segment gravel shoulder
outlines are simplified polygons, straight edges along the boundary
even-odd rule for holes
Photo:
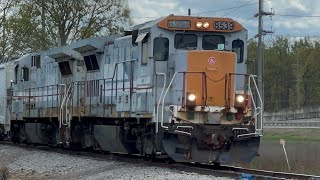
[[[190,173],[162,167],[149,166],[131,163],[120,162],[109,160],[104,161],[92,159],[85,157],[63,154],[38,150],[33,150],[12,146],[0,144],[0,164],[9,168],[10,172],[10,179],[24,179],[29,180],[58,179],[88,179],[92,180],[113,179],[136,179],[140,180],[149,179],[159,180],[165,179],[169,179],[186,180],[184,179],[197,180],[201,179],[205,180],[209,179],[226,180],[230,178],[216,177],[208,175],[203,175],[195,173]]]

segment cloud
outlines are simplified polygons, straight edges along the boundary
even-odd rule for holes
[[[258,11],[258,0],[249,1],[251,0],[203,0],[199,1],[189,0],[161,0],[163,1],[155,0],[128,0],[132,13],[134,23],[136,24],[172,14],[179,15],[186,15],[189,8],[191,8],[192,15],[200,16],[219,17],[224,16],[232,18],[241,23],[247,22],[243,26],[249,31],[249,39],[256,34],[258,22],[257,18],[252,18]],[[268,17],[264,17],[264,27],[266,30],[275,29],[277,34],[290,34],[299,33],[299,35],[317,33],[316,29],[320,29],[320,18],[299,18],[293,17],[275,16],[271,18],[267,16]],[[264,0],[264,10],[267,11],[275,10],[275,14],[315,15],[319,15],[318,10],[320,7],[320,1],[302,0]],[[240,8],[233,8],[238,7]]]
[[[135,24],[142,23],[146,21],[147,21],[161,17],[166,16],[173,13],[175,8],[176,9],[180,9],[178,8],[178,4],[177,2],[173,2],[170,0],[164,0],[160,1],[154,0],[129,0],[129,7],[131,8],[133,20]]]

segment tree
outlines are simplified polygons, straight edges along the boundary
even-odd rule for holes
[[[288,108],[295,109],[308,106],[320,105],[320,70],[319,72],[320,63],[319,59],[320,55],[320,44],[319,40],[311,40],[307,37],[298,40],[294,39],[290,39],[282,37],[274,38],[269,46],[264,48],[264,68],[265,110],[270,111],[276,111],[280,109],[286,109]],[[256,46],[255,42],[251,42],[248,47],[248,57],[255,60],[256,54]]]
[[[127,2],[124,0],[25,0],[20,3],[20,8],[18,14],[14,17],[11,20],[14,31],[16,35],[16,42],[20,41],[20,46],[17,42],[17,47],[21,47],[26,46],[33,50],[47,49],[48,47],[55,46],[65,45],[69,43],[80,39],[109,34],[120,33],[124,27],[127,27],[131,24],[130,13]],[[28,43],[23,39],[29,39]],[[23,26],[25,28],[19,28],[19,26]]]
[[[31,52],[46,49],[55,45],[47,33],[42,29],[41,22],[38,18],[41,12],[37,9],[34,9],[33,5],[25,4],[19,4],[19,8],[14,16],[11,16],[9,19],[8,27],[13,37],[13,41],[9,43],[12,48],[12,53],[10,54],[20,55]]]
[[[9,15],[8,15],[18,2],[17,0],[7,0],[0,4],[0,45],[0,62],[2,62],[3,61],[5,57],[7,57],[9,52],[10,52],[11,47],[9,42],[11,37],[9,33],[8,25],[9,21],[7,20]]]

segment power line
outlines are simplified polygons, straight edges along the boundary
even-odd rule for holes
[[[196,13],[192,13],[191,15],[197,15],[209,13],[224,11],[228,10],[232,10],[232,11],[220,17],[223,17],[229,14],[230,14],[235,11],[243,7],[254,5],[258,4],[258,2],[250,3],[254,0],[251,0],[249,1],[244,4],[240,6],[236,6],[232,7],[219,9],[207,11],[200,12]],[[150,17],[130,17],[135,19],[144,18],[159,18],[157,17],[152,17],[148,16]],[[185,14],[183,15],[187,15],[189,14]],[[264,0],[266,1],[268,0]]]
[[[239,9],[245,6],[249,6],[247,5],[249,4],[254,0],[251,0],[242,5],[237,7],[238,8],[235,8],[231,11],[223,15],[222,17],[224,17]],[[255,3],[253,4],[257,4],[259,3]]]
[[[241,23],[243,25],[249,21],[250,21],[256,17],[254,16]]]
[[[198,15],[208,13],[223,11],[234,9],[238,9],[242,7],[254,5],[259,3],[258,2],[254,3],[251,3],[253,0],[252,0],[248,2],[246,3],[245,5],[232,7],[228,8],[219,9],[215,10],[206,11],[192,14],[194,15]],[[248,3],[251,4],[246,4]]]

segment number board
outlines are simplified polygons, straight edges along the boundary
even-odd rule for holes
[[[214,23],[214,29],[217,30],[234,30],[234,26],[235,26],[234,22],[233,22],[217,21],[215,22]]]
[[[169,20],[168,23],[168,28],[175,28],[186,29],[190,29],[191,27],[191,21],[187,20]]]

